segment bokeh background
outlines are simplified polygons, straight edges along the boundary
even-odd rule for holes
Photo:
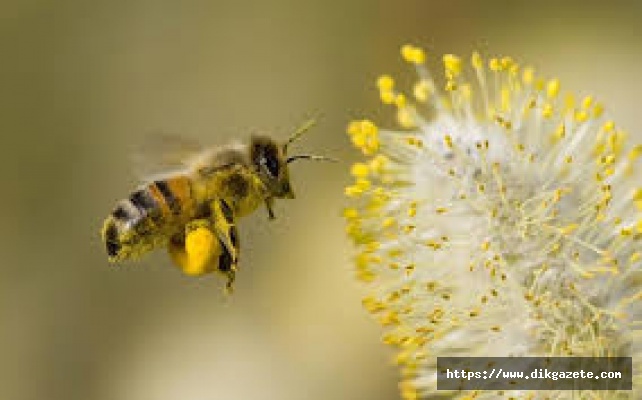
[[[304,1],[32,0],[0,1],[0,255],[0,400],[19,400],[312,399],[396,399],[396,371],[390,363],[391,351],[379,343],[379,329],[360,307],[361,288],[353,278],[348,241],[343,237],[342,188],[349,181],[348,164],[359,156],[350,149],[344,130],[350,118],[369,116],[379,121],[392,121],[392,112],[378,105],[374,80],[382,71],[412,79],[412,71],[399,60],[398,47],[405,42],[420,44],[436,57],[446,51],[465,55],[476,48],[486,55],[511,55],[561,79],[565,89],[593,94],[605,103],[614,118],[634,135],[642,130],[640,107],[642,47],[642,1],[533,2],[529,1]],[[298,199],[277,203],[277,220],[269,223],[263,210],[242,221],[242,268],[233,298],[223,297],[223,280],[215,276],[196,279],[183,277],[160,251],[136,264],[109,266],[98,234],[103,217],[138,183],[129,166],[130,153],[150,131],[175,132],[213,145],[264,130],[284,139],[306,118],[321,113],[318,127],[298,144],[299,148],[340,158],[341,164],[299,163],[292,173]]]

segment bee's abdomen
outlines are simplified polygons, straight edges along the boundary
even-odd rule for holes
[[[126,199],[121,200],[105,222],[103,229],[103,237],[107,253],[111,261],[117,261],[139,255],[167,242],[168,238],[190,217],[194,206],[189,178],[184,177],[175,177],[162,180],[158,180],[136,190]]]

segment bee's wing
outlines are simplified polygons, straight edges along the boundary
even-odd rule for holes
[[[173,134],[162,132],[154,132],[146,136],[141,144],[132,153],[131,157],[134,171],[139,178],[147,181],[149,177],[166,175],[174,172],[185,171],[189,168],[194,159],[204,152],[204,147],[198,141]]]

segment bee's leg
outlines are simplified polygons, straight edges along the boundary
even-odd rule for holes
[[[232,239],[231,232],[236,229],[233,212],[226,202],[219,200],[215,200],[210,203],[211,215],[212,229],[229,254],[232,259],[237,259],[237,247]]]
[[[273,198],[266,198],[265,201],[266,208],[268,212],[268,216],[270,220],[274,220],[275,219],[275,215],[273,209],[273,205],[274,201]]]
[[[217,265],[218,271],[227,277],[227,282],[225,292],[230,295],[233,291],[233,285],[238,267],[239,247],[239,237],[233,211],[225,201],[221,199],[217,199],[210,203],[212,224],[213,230],[216,234],[218,239],[221,244],[221,253],[217,261]]]
[[[236,271],[237,270],[233,269],[232,270],[225,272],[225,274],[228,280],[227,281],[225,289],[225,294],[229,295],[233,294],[234,289],[233,285],[235,280]]]
[[[168,246],[168,250],[172,259],[175,263],[185,274],[193,276],[201,275],[214,269],[222,250],[217,237],[211,230],[209,221],[202,219],[189,222],[186,227],[184,236],[179,236],[172,239]]]

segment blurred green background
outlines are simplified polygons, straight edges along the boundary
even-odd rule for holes
[[[0,399],[98,400],[233,399],[396,399],[396,370],[390,363],[392,352],[379,343],[380,328],[360,308],[362,289],[353,278],[348,241],[343,237],[342,188],[348,182],[347,163],[357,158],[344,133],[348,120],[368,115],[378,121],[392,121],[392,112],[378,105],[374,80],[382,71],[414,78],[397,54],[401,43],[418,43],[436,57],[447,51],[466,55],[475,48],[487,55],[509,54],[561,79],[565,88],[592,94],[604,101],[616,120],[633,133],[642,125],[639,104],[642,82],[638,77],[642,55],[642,2],[410,1],[155,1],[5,0],[0,3],[0,112],[1,144],[0,249],[2,254],[0,284]],[[182,277],[161,251],[137,263],[114,267],[108,264],[98,235],[103,218],[137,183],[129,165],[129,153],[151,131],[175,132],[214,145],[261,130],[285,139],[305,118],[321,112],[319,125],[297,148],[341,158],[342,164],[296,163],[292,173],[297,200],[277,203],[277,220],[269,223],[263,210],[242,221],[242,262],[235,295],[227,301],[220,291],[224,281],[215,275],[198,279]]]

